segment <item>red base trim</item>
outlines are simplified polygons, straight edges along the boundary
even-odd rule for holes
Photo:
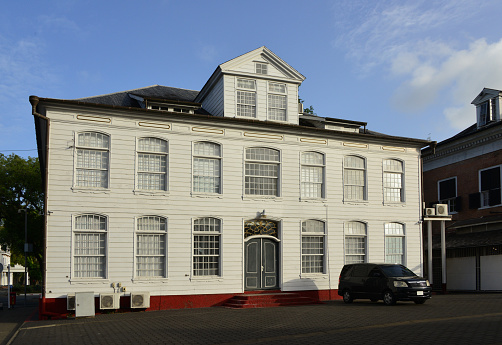
[[[232,294],[188,295],[150,296],[150,308],[146,309],[148,311],[158,310],[211,307],[223,305],[228,299],[242,293],[236,293]],[[47,298],[43,297],[39,304],[39,316],[41,320],[66,318],[74,316],[74,311],[67,311],[67,298]],[[321,301],[340,299],[342,298],[338,296],[336,289],[331,290],[290,291],[305,297],[309,297]],[[127,312],[144,311],[144,309],[130,309],[130,296],[123,296],[120,300],[120,309],[116,310],[108,310],[104,311],[99,309],[99,297],[95,297],[96,314],[100,314],[108,312],[116,313],[119,312]],[[280,290],[268,291],[247,291],[244,293],[260,293],[281,292]]]

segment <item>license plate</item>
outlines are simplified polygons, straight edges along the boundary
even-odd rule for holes
[[[417,291],[417,295],[419,296],[423,296],[424,292],[423,294],[423,291]]]

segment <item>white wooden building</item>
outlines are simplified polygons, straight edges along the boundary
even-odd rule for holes
[[[96,296],[115,293],[122,308],[128,308],[131,295],[142,295],[150,309],[210,306],[249,290],[300,291],[323,300],[336,298],[339,271],[348,262],[401,262],[419,274],[422,270],[421,184],[420,151],[429,141],[385,135],[367,130],[366,123],[303,114],[298,105],[298,88],[305,78],[266,47],[261,47],[218,66],[200,92],[158,85],[106,95],[70,100],[31,97],[46,191],[46,262],[44,270],[44,313],[66,313],[67,297],[79,292],[93,292]]]

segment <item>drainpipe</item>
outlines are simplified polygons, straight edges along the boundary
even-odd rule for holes
[[[29,96],[29,100],[32,106],[32,115],[46,121],[46,135],[45,152],[46,156],[45,163],[45,170],[44,203],[44,230],[43,245],[44,243],[43,255],[42,280],[43,278],[42,287],[42,297],[40,314],[41,318],[45,313],[45,303],[46,287],[47,265],[46,261],[47,253],[46,254],[47,246],[47,223],[48,211],[47,207],[48,203],[48,170],[49,148],[49,141],[50,119],[47,117],[37,112],[37,106],[40,100],[37,96]]]

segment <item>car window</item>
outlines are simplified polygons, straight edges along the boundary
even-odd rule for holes
[[[352,276],[357,277],[367,277],[369,272],[369,270],[374,266],[371,266],[366,264],[362,264],[360,265],[355,265],[354,267]]]
[[[372,269],[369,274],[369,277],[382,277],[382,274],[379,268],[376,267]]]
[[[417,275],[406,267],[401,265],[391,265],[389,266],[381,266],[382,271],[384,272],[386,276],[391,277],[412,277],[417,276]]]
[[[350,276],[351,274],[351,273],[353,266],[351,265],[347,265],[345,266],[344,266],[340,274],[341,277]]]

